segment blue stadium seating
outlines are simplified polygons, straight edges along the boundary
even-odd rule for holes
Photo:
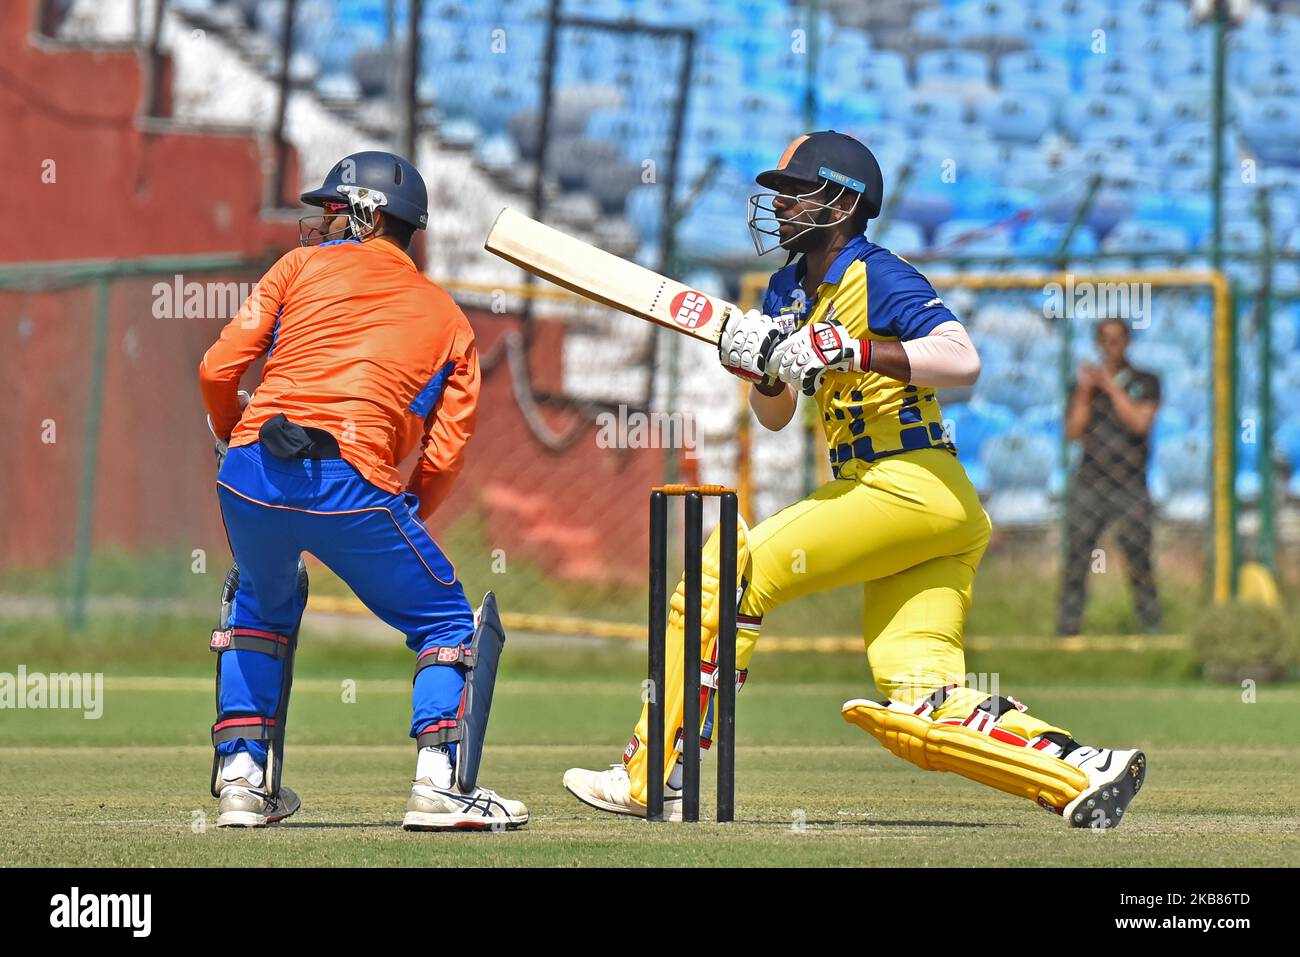
[[[908,166],[912,176],[880,241],[902,253],[938,249],[1013,257],[1054,254],[1093,174],[1104,180],[1085,224],[1074,235],[1069,254],[1119,253],[1142,265],[1204,266],[1210,226],[1210,30],[1191,26],[1182,0],[946,0],[917,10],[905,32],[837,26],[832,16],[848,4],[823,4],[814,62],[816,126],[846,130],[864,139],[880,157],[888,192]],[[752,181],[806,125],[808,56],[795,40],[806,26],[806,7],[785,0],[564,0],[565,14],[670,26],[695,24],[697,37],[679,187],[681,191],[717,156],[725,167],[683,221],[678,248],[693,256],[744,255],[749,241],[741,223]],[[527,118],[537,109],[548,0],[440,0],[424,4],[421,89],[432,90],[445,141],[464,144],[488,170],[510,169],[534,156]],[[1258,185],[1270,186],[1274,247],[1300,249],[1300,15],[1257,12],[1229,36],[1230,115],[1224,200],[1225,240],[1235,250],[1259,250]],[[986,371],[973,401],[948,406],[963,459],[985,492],[1059,481],[1059,374],[1054,337],[1012,346],[1005,337],[978,336]],[[557,141],[610,143],[625,163],[665,162],[676,65],[669,44],[591,31],[567,30],[558,61],[563,120]],[[1135,342],[1135,356],[1164,379],[1166,400],[1156,425],[1153,471],[1170,514],[1192,518],[1206,507],[1203,460],[1208,448],[1205,369],[1210,319],[1204,298],[1157,317],[1158,334]],[[383,52],[388,0],[300,0],[294,43],[315,62],[314,87],[323,97],[345,101],[373,95],[374,71],[363,76],[356,54]],[[1300,304],[1282,299],[1274,313],[1275,388],[1290,409],[1300,403]],[[648,247],[659,241],[663,198],[658,188],[633,188],[613,196]],[[1292,491],[1300,496],[1300,425],[1287,421],[1278,442],[1293,471]],[[1273,286],[1280,295],[1300,293],[1300,263],[1278,261]],[[280,27],[281,3],[256,4],[254,23],[272,36]],[[1016,521],[1035,515],[1042,502],[1010,506],[1003,498],[997,507]],[[1230,273],[1253,284],[1258,267],[1234,261]],[[1075,338],[1073,359],[1094,358],[1087,335]],[[885,5],[875,5],[871,22],[902,23]],[[178,9],[210,7],[220,0],[177,0]],[[1244,183],[1238,162],[1253,158],[1255,179]],[[397,0],[397,29],[405,30],[407,3]]]

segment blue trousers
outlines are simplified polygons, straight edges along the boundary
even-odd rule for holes
[[[474,630],[473,614],[454,570],[418,516],[415,495],[386,492],[364,480],[345,459],[282,459],[254,444],[230,449],[218,476],[218,495],[230,545],[241,574],[229,625],[290,635],[297,627],[303,610],[297,586],[297,565],[301,554],[308,551],[338,575],[373,613],[406,636],[407,646],[418,655],[436,647],[468,645]],[[220,711],[274,715],[280,694],[283,662],[256,651],[230,649],[221,655]],[[465,679],[459,665],[421,668],[413,685],[411,736],[439,730],[454,740]],[[266,742],[240,738],[217,746],[225,754],[246,750],[259,762],[265,763]]]

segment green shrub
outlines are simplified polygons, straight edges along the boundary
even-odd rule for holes
[[[1300,662],[1300,633],[1282,609],[1235,602],[1205,609],[1191,629],[1191,639],[1205,677],[1218,682],[1237,683],[1249,679],[1261,683],[1283,680]]]

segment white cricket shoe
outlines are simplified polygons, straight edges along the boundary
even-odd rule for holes
[[[1084,746],[1070,753],[1063,759],[1087,774],[1091,786],[1066,806],[1063,815],[1072,827],[1106,829],[1118,826],[1127,807],[1143,785],[1146,769],[1146,756],[1139,750],[1096,749]]]
[[[598,809],[619,814],[646,817],[647,807],[632,800],[630,792],[630,780],[625,766],[621,763],[613,764],[605,771],[595,771],[578,768],[569,769],[564,775],[563,784],[567,790],[585,804]],[[664,820],[679,822],[683,819],[681,790],[664,785]]]
[[[457,788],[446,789],[435,787],[428,778],[420,778],[413,782],[402,827],[409,831],[428,831],[466,829],[497,830],[516,829],[528,823],[529,815],[527,807],[521,802],[503,798],[491,789],[478,787],[471,793],[463,793]]]
[[[300,809],[301,801],[294,791],[287,787],[281,787],[278,797],[273,798],[263,789],[251,786],[247,780],[242,778],[222,783],[216,827],[262,827],[282,821]]]

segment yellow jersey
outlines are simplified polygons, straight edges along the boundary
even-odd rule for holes
[[[816,299],[810,301],[803,289],[804,265],[802,258],[772,275],[764,299],[762,312],[777,319],[790,332],[812,322],[836,319],[852,338],[880,341],[905,341],[926,336],[939,324],[956,319],[930,284],[911,264],[861,235],[848,243],[835,259],[817,291]],[[837,478],[857,478],[865,464],[883,456],[924,448],[942,448],[956,455],[956,446],[945,432],[934,388],[913,386],[874,372],[828,372],[816,396],[829,449],[832,474]]]

